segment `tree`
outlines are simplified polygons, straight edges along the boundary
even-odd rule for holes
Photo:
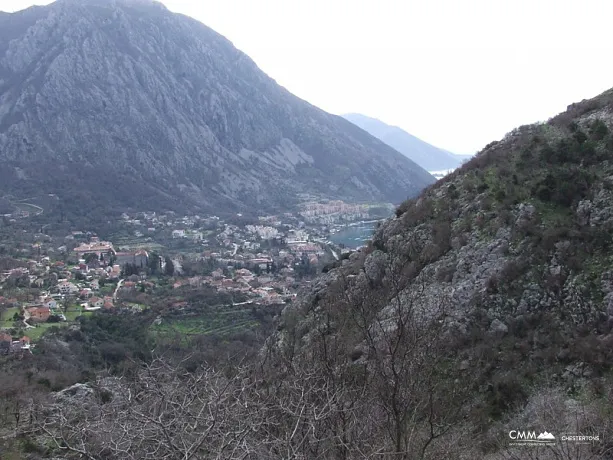
[[[98,400],[92,398],[77,404],[67,404],[45,411],[37,420],[37,428],[52,439],[57,449],[68,455],[95,460],[136,459],[232,459],[265,458],[266,445],[256,437],[274,423],[267,411],[274,396],[253,391],[257,381],[241,368],[235,369],[229,376],[206,366],[187,373],[183,367],[186,360],[173,365],[158,358],[140,370],[132,381],[118,391],[98,390],[106,396]]]
[[[124,278],[134,275],[137,275],[139,272],[139,268],[136,264],[130,263],[126,263],[123,267],[121,272],[121,276]]]
[[[147,261],[149,272],[152,276],[153,275],[159,274],[161,271],[161,257],[156,252],[152,252],[149,254],[148,263]]]
[[[86,264],[90,264],[93,260],[98,260],[98,258],[97,254],[93,253],[89,253],[88,255],[87,253],[84,259],[85,259]]]
[[[174,265],[171,258],[167,255],[165,258],[165,275],[168,276],[173,276],[175,270]]]

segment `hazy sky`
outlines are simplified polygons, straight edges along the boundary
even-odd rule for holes
[[[295,94],[332,113],[359,112],[398,126],[433,144],[457,153],[472,153],[519,125],[546,119],[565,109],[568,104],[593,96],[613,86],[613,41],[610,36],[613,1],[609,0],[195,0],[163,0],[168,9],[189,15],[203,22],[228,38],[240,49],[249,54],[264,71]],[[50,1],[0,0],[0,10],[9,11]]]

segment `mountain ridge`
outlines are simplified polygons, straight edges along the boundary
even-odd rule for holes
[[[355,124],[392,147],[428,171],[436,171],[452,169],[461,165],[463,161],[472,156],[469,155],[457,155],[444,149],[439,148],[432,145],[407,132],[398,126],[390,125],[378,119],[357,113],[348,113],[341,116]]]

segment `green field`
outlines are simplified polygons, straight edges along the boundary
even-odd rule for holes
[[[213,335],[224,336],[244,331],[252,330],[258,327],[260,323],[251,313],[251,309],[230,309],[227,307],[220,307],[203,313],[197,316],[187,316],[175,318],[169,317],[163,318],[161,324],[153,325],[152,332],[159,336],[173,336],[178,334],[188,339],[192,336],[208,336]]]
[[[40,339],[44,333],[53,327],[64,328],[75,324],[77,318],[81,316],[90,316],[94,313],[89,311],[84,311],[79,307],[70,307],[64,314],[66,317],[67,321],[56,323],[34,323],[35,328],[30,328],[23,332],[32,340],[36,341]]]
[[[72,307],[67,310],[64,314],[68,322],[70,322],[75,321],[78,317],[83,315],[84,314],[90,314],[93,312],[84,312],[81,307]]]
[[[38,324],[33,328],[29,328],[26,330],[24,330],[24,334],[28,337],[33,341],[36,341],[40,339],[44,333],[48,331],[52,327],[56,326],[57,327],[61,327],[70,324],[66,322],[64,323],[42,323]]]
[[[20,309],[16,307],[14,308],[10,308],[4,311],[0,314],[0,328],[11,328],[14,322],[13,318],[15,314],[15,313],[19,313]]]

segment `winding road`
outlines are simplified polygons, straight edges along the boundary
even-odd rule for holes
[[[25,325],[26,329],[33,329],[36,327],[31,325],[27,322],[29,320],[31,315],[30,314],[28,310],[24,308],[24,315],[23,324]]]

